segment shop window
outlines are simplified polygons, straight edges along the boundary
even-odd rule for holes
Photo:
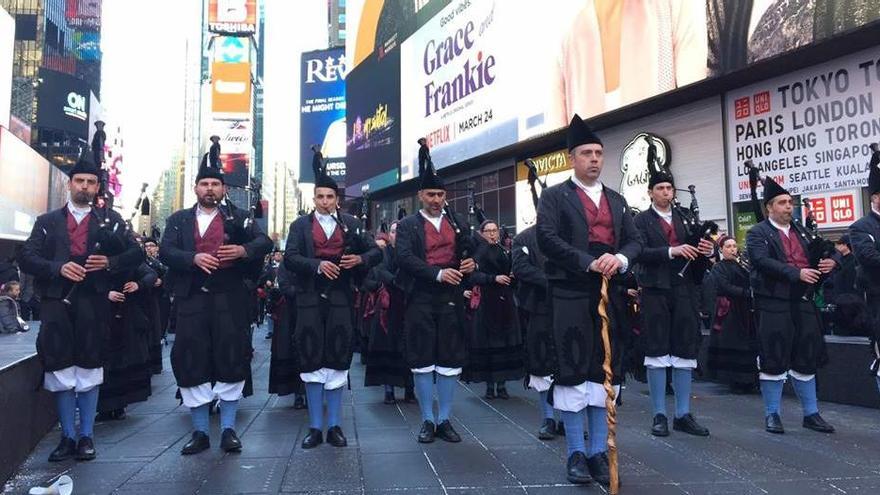
[[[492,172],[494,173],[487,174],[482,177],[482,190],[485,191],[496,189],[498,189],[499,185],[499,174],[496,172]]]
[[[37,15],[20,14],[15,17],[15,39],[20,40],[36,40],[37,28]]]
[[[499,187],[503,187],[510,186],[514,185],[515,181],[515,167],[508,167],[500,170],[499,169],[498,176]]]
[[[506,187],[498,191],[499,197],[499,207],[500,211],[499,216],[499,222],[507,228],[508,232],[512,235],[515,233],[516,227],[516,191],[515,187]]]
[[[486,218],[498,221],[498,212],[499,214],[498,201],[499,197],[497,189],[483,194],[483,200],[481,204],[485,214]]]

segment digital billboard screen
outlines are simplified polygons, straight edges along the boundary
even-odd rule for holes
[[[90,88],[86,82],[70,75],[55,71],[41,68],[39,72],[40,83],[37,90],[38,100],[37,126],[44,127],[65,131],[83,139],[88,139],[88,128]]]
[[[326,161],[328,174],[342,185],[349,183],[346,164],[346,77],[348,71],[343,48],[329,49],[303,53],[301,59],[300,146],[300,182],[313,183],[315,179],[312,167],[313,152],[311,146],[318,145]]]

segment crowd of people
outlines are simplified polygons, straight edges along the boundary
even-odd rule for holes
[[[477,223],[447,207],[447,186],[435,172],[425,140],[420,140],[419,210],[369,233],[360,219],[342,212],[340,191],[316,152],[314,210],[293,221],[283,252],[275,247],[246,211],[227,204],[223,173],[206,157],[195,180],[196,205],[171,215],[160,238],[135,239],[116,212],[92,207],[99,189],[99,171],[86,152],[70,173],[70,200],[65,207],[40,216],[18,259],[22,271],[35,278],[42,322],[36,348],[45,370],[44,387],[55,395],[63,436],[50,461],[94,459],[93,421],[124,419],[126,405],[149,398],[151,375],[162,371],[162,342],[168,330],[175,335],[170,357],[182,404],[190,410],[193,434],[180,453],[191,456],[209,448],[210,411],[218,409],[223,451],[243,449],[235,429],[239,401],[252,393],[251,367],[253,328],[265,320],[271,345],[269,393],[295,396],[294,408],[308,408],[309,429],[301,448],[348,445],[342,426],[342,397],[355,351],[365,363],[364,386],[384,387],[384,401],[418,402],[422,418],[417,442],[462,441],[452,422],[453,397],[459,381],[485,385],[485,400],[509,400],[508,387],[520,381],[538,397],[536,436],[545,441],[564,435],[567,446],[566,478],[573,483],[611,483],[613,467],[608,455],[608,408],[620,400],[620,386],[628,376],[647,382],[651,401],[650,432],[657,436],[670,436],[667,394],[673,394],[672,430],[705,438],[711,434],[691,409],[691,385],[697,369],[743,393],[760,390],[766,431],[784,434],[780,405],[783,383],[789,379],[802,404],[802,427],[829,434],[835,429],[819,415],[815,373],[827,360],[823,337],[827,327],[875,339],[880,257],[880,153],[872,156],[869,186],[873,210],[831,248],[818,254],[794,216],[793,197],[770,178],[765,178],[759,223],[750,229],[744,251],[730,235],[714,236],[675,200],[675,177],[649,157],[650,209],[634,215],[621,195],[602,184],[603,144],[584,121],[575,115],[566,136],[573,177],[539,193],[537,172],[530,170],[529,182],[537,211],[536,224],[511,237],[496,220],[479,218]],[[19,284],[9,281],[0,296],[3,329],[23,322],[16,303]],[[709,331],[708,361],[698,362],[704,329]]]

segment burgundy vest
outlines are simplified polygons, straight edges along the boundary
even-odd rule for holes
[[[90,220],[87,214],[78,225],[76,220],[69,210],[67,212],[67,231],[70,242],[70,255],[76,257],[85,256],[87,253],[88,228]]]
[[[615,238],[612,214],[608,203],[606,193],[601,195],[600,203],[598,207],[595,204],[580,187],[576,187],[576,191],[581,202],[589,225],[589,242],[601,243],[610,246],[614,246]]]
[[[800,269],[807,268],[809,267],[809,262],[798,235],[792,227],[789,231],[789,235],[787,235],[781,230],[778,231],[783,249],[785,255],[788,263]]]
[[[198,220],[194,218],[194,232],[195,248],[197,253],[207,253],[216,256],[217,251],[224,242],[224,228],[223,221],[220,211],[214,217],[205,232],[203,237],[199,231]],[[225,268],[231,265],[231,262],[225,262],[220,264],[220,268]]]
[[[670,223],[658,215],[658,219],[657,220],[662,230],[666,236],[669,246],[672,247],[678,246],[681,244],[677,236],[675,229],[674,220],[674,215],[673,217],[673,221],[674,222]]]
[[[427,264],[438,267],[456,267],[455,250],[455,233],[448,221],[441,220],[439,233],[428,220],[424,220],[425,246],[425,259]]]
[[[327,237],[317,218],[313,216],[312,225],[312,234],[315,257],[324,260],[338,260],[342,255],[344,251],[344,237],[341,228],[337,227],[329,239]]]

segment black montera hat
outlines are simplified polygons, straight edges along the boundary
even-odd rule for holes
[[[782,187],[774,180],[769,176],[764,178],[763,183],[764,187],[763,194],[763,203],[766,205],[776,197],[782,195],[791,195],[788,191]]]
[[[567,140],[568,150],[571,151],[578,146],[586,144],[597,144],[602,145],[602,143],[598,136],[593,132],[583,119],[576,113],[572,118],[568,127],[567,136]]]
[[[335,180],[326,173],[326,166],[324,162],[323,155],[318,147],[316,146],[312,148],[313,150],[313,157],[312,166],[315,177],[315,186],[316,188],[320,187],[333,189],[334,191],[338,192],[338,185]]]
[[[195,182],[197,183],[204,179],[216,179],[225,184],[224,174],[220,168],[212,166],[209,157],[209,153],[205,153],[202,158],[197,176]]]
[[[880,150],[876,150],[876,146],[872,146],[873,152],[869,164],[868,188],[871,195],[880,193]]]
[[[88,145],[82,152],[76,164],[68,171],[68,176],[72,178],[75,174],[91,174],[100,177],[100,169],[94,162],[93,155]]]
[[[436,174],[433,165],[425,138],[420,138],[417,143],[420,145],[418,157],[419,161],[420,185],[419,190],[434,189],[446,190],[445,182]]]

